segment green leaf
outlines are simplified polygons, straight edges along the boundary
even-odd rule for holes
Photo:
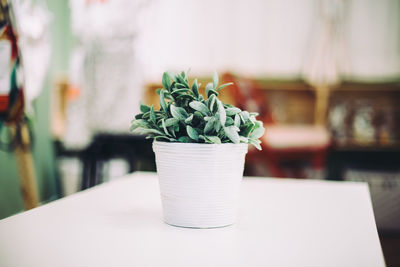
[[[236,113],[234,120],[234,124],[236,127],[240,127],[240,126],[241,122],[240,124],[241,119],[240,121],[240,116],[237,114]]]
[[[248,143],[248,138],[243,136],[239,136],[241,144],[242,143]]]
[[[173,84],[176,86],[174,87],[178,89],[185,88],[186,88],[186,85],[184,84],[178,83]]]
[[[241,110],[240,109],[235,107],[230,107],[232,108],[227,108],[226,111],[226,115],[230,116],[235,115],[241,112]]]
[[[221,140],[223,143],[231,142],[230,141],[230,140],[226,138],[225,132],[222,130],[220,131],[219,131],[217,135],[218,135],[218,136]]]
[[[238,114],[243,124],[246,124],[246,122],[243,117],[241,113]]]
[[[219,78],[217,73],[215,70],[213,73],[213,87],[214,89],[217,88],[219,82]]]
[[[162,78],[162,83],[165,89],[167,89],[169,92],[171,88],[170,87],[170,77],[167,72],[164,72]]]
[[[186,92],[191,92],[191,90],[187,88],[182,88],[180,89],[175,89],[170,93],[173,94],[178,94]]]
[[[221,124],[221,126],[225,126],[226,120],[226,113],[222,103],[219,99],[218,101],[218,112],[219,120]]]
[[[247,111],[244,111],[240,112],[240,114],[242,117],[244,121],[244,124],[248,119],[249,121],[249,112]]]
[[[154,108],[152,104],[150,111],[150,117],[151,123],[152,121],[155,125],[156,123],[156,116],[154,112]]]
[[[212,94],[209,99],[209,109],[212,113],[214,110],[214,109],[216,101],[216,96],[213,94]]]
[[[156,116],[156,119],[165,118],[166,118],[166,114],[160,109],[160,111],[155,111],[157,110],[154,111]]]
[[[241,135],[247,137],[248,137],[251,132],[252,132],[255,127],[255,125],[251,123],[246,123],[242,128]]]
[[[229,126],[234,125],[234,121],[231,117],[227,117],[226,120],[225,126]]]
[[[193,114],[192,114],[187,118],[185,119],[185,123],[188,124],[190,124],[192,122],[193,118]]]
[[[222,127],[222,126],[219,120],[217,118],[215,121],[214,128],[215,126],[215,130],[218,134],[219,133]]]
[[[194,115],[193,121],[197,123],[202,122],[204,121],[204,117],[202,113],[198,111],[196,111],[192,114]]]
[[[142,119],[148,119],[150,116],[150,109],[148,112],[144,113],[143,114]]]
[[[193,141],[187,136],[182,136],[178,138],[178,141],[184,143],[190,143]]]
[[[167,117],[165,113],[161,111],[155,111],[156,118],[156,122],[157,120],[159,124],[161,123],[160,119],[166,119]]]
[[[135,131],[135,129],[140,128],[138,127],[145,128],[149,127],[149,125],[147,121],[142,119],[136,119],[138,120],[133,120],[131,123],[130,131]]]
[[[161,140],[162,142],[162,140],[166,141],[170,141],[170,138],[166,136],[162,135],[160,135],[152,137],[155,139],[153,140]],[[147,139],[149,139],[148,137]]]
[[[253,139],[257,139],[263,136],[265,132],[265,128],[261,125],[263,124],[260,125],[260,122],[257,121],[255,129],[253,131],[250,136]]]
[[[163,135],[165,134],[160,131],[155,129],[143,128],[140,127],[140,128],[135,129],[135,133],[142,134],[152,134]]]
[[[261,145],[260,147],[261,141],[257,139],[255,140],[251,138],[248,140],[248,143],[253,145],[254,146],[259,150],[262,150]]]
[[[173,74],[169,72],[167,72],[167,74],[170,79],[171,80],[175,82],[178,82],[176,76]]]
[[[181,94],[177,96],[176,97],[177,101],[178,100],[186,98],[187,100],[191,101],[195,99],[196,98],[191,95],[187,94]]]
[[[228,86],[233,85],[233,84],[234,83],[230,82],[219,86],[216,90],[217,91],[218,91]]]
[[[223,104],[226,109],[229,108],[236,107],[230,104],[224,103],[223,103]]]
[[[250,112],[250,116],[254,116],[255,117],[259,116],[259,113],[257,112]]]
[[[173,142],[194,142],[218,144],[219,143],[236,143],[240,142],[245,143],[250,143],[260,149],[261,147],[259,138],[263,135],[265,130],[261,122],[256,119],[257,114],[253,112],[242,111],[238,108],[222,102],[217,98],[219,90],[233,83],[219,85],[219,78],[216,72],[213,73],[213,78],[211,83],[207,84],[206,89],[206,101],[199,91],[200,85],[196,79],[189,88],[188,78],[185,72],[175,75],[165,72],[162,78],[163,88],[155,91],[160,95],[160,109],[155,111],[154,106],[150,107],[140,103],[141,113],[137,114],[131,124],[131,130],[136,133],[146,134],[147,139],[151,138],[158,140]],[[194,114],[188,114],[189,111]]]
[[[196,130],[195,130],[189,125],[187,125],[186,128],[187,133],[190,138],[197,141],[199,140],[199,136]]]
[[[161,90],[164,90],[164,88],[160,88],[156,89],[156,94],[159,95],[160,95]]]
[[[211,133],[214,128],[215,120],[216,120],[215,117],[213,117],[209,120],[208,121],[205,126],[204,131],[205,134]]]
[[[230,127],[234,127],[232,128],[234,129],[238,132],[241,130],[237,127],[233,125]]]
[[[160,93],[160,104],[165,113],[167,113],[167,107],[164,96],[165,91],[163,89]]]
[[[221,141],[219,137],[215,136],[205,136],[206,140],[207,141],[211,143],[217,144],[221,144]]]
[[[187,84],[186,78],[181,76],[182,75],[177,75],[176,78],[178,83],[180,83],[184,85],[186,86],[184,87],[189,87],[188,82]]]
[[[184,121],[188,116],[188,115],[185,109],[181,107],[177,107],[173,105],[170,106],[171,115],[176,119]]]
[[[189,103],[189,106],[194,109],[194,110],[199,111],[203,114],[205,115],[209,115],[210,113],[206,105],[201,102],[197,101],[193,101]]]
[[[197,83],[197,79],[195,79],[192,86],[192,90],[196,98],[200,97],[199,96],[199,90],[198,92],[199,87]]]
[[[209,91],[213,89],[213,84],[212,83],[208,83],[206,86],[205,91],[206,91],[206,95],[209,96]]]
[[[169,118],[165,120],[165,123],[166,127],[171,127],[169,126],[177,125],[179,121],[178,119],[174,118]]]
[[[170,132],[173,137],[176,138],[175,129],[175,127],[170,127],[169,130],[170,128]]]
[[[164,98],[166,99],[173,100],[172,96],[171,96],[170,92],[169,92],[164,89],[163,88],[164,92]]]
[[[225,134],[232,142],[236,144],[240,142],[240,138],[236,128],[235,126],[227,126],[229,127],[224,127],[224,130]]]
[[[208,99],[209,97],[210,99],[211,95],[215,95],[218,96],[218,92],[212,89],[209,89],[207,95]]]
[[[150,107],[146,105],[145,105],[140,102],[140,109],[142,113],[144,113],[150,111]]]
[[[166,135],[170,135],[168,131],[166,126],[165,121],[163,118],[162,121],[161,119],[163,129]]]

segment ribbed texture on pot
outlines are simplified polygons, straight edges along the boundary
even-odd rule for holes
[[[154,141],[153,147],[156,157],[156,162],[163,208],[164,219],[166,223],[177,226],[200,228],[220,227],[229,225],[234,223],[236,216],[237,203],[239,195],[240,185],[243,175],[245,154],[247,154],[248,144],[207,144],[185,143],[171,143]]]

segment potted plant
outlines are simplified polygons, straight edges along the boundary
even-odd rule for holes
[[[218,75],[214,72],[212,83],[208,83],[205,89],[206,97],[199,93],[200,86],[196,78],[190,87],[186,72],[176,75],[165,72],[162,78],[163,88],[156,90],[160,97],[160,110],[155,110],[153,106],[140,105],[141,114],[136,115],[131,125],[131,131],[146,135],[154,140],[153,147],[156,157],[156,162],[163,208],[164,221],[171,225],[184,227],[201,228],[221,227],[233,224],[236,216],[236,209],[240,186],[243,174],[245,156],[249,143],[261,150],[259,139],[265,132],[261,121],[256,120],[257,113],[243,111],[218,99],[218,91],[230,85],[231,83],[219,85]]]

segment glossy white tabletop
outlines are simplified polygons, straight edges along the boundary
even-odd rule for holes
[[[110,183],[104,184],[23,213],[4,219],[0,221],[0,266],[141,266],[247,266],[341,266],[385,266],[377,231],[367,185],[362,183],[338,182],[261,178],[245,178],[242,184],[242,192],[238,219],[235,225],[223,228],[211,229],[190,229],[173,227],[163,223],[157,178],[153,173],[136,173]]]

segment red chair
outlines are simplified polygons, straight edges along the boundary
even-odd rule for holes
[[[328,131],[323,126],[303,125],[282,125],[276,124],[268,105],[262,88],[255,80],[236,76],[230,73],[224,73],[223,78],[224,82],[233,82],[234,84],[229,90],[232,95],[235,105],[242,109],[260,113],[258,119],[263,121],[266,131],[261,140],[262,151],[251,148],[246,159],[251,163],[258,163],[262,162],[266,165],[271,176],[278,177],[288,177],[287,172],[288,168],[283,166],[285,163],[290,162],[295,166],[302,165],[304,161],[308,161],[313,174],[319,176],[323,173],[327,152],[331,142]],[[304,178],[307,176],[302,167],[289,168],[293,172],[289,175],[298,178]]]

